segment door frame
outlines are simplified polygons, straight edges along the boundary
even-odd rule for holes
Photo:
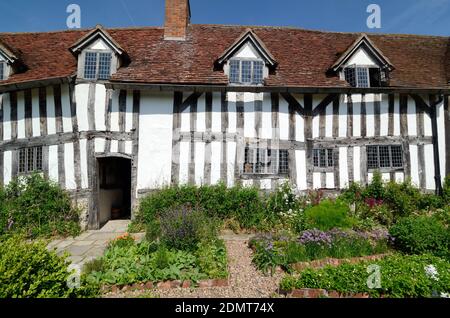
[[[90,230],[96,230],[100,229],[99,207],[100,197],[99,199],[100,191],[100,185],[99,181],[100,169],[99,159],[117,158],[129,160],[130,164],[130,169],[131,181],[130,188],[131,192],[130,196],[131,200],[131,220],[134,216],[134,212],[133,205],[135,201],[134,189],[133,185],[136,181],[133,175],[134,157],[130,155],[119,153],[103,154],[99,153],[94,156],[92,171],[92,184],[89,213],[88,228]]]

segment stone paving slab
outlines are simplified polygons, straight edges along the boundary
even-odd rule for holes
[[[130,222],[125,220],[120,220],[118,221],[109,221],[101,230],[95,231],[88,231],[75,238],[68,238],[64,240],[56,240],[49,243],[47,247],[50,251],[55,249],[59,256],[66,252],[70,254],[69,260],[74,264],[82,266],[89,261],[101,257],[110,241],[126,233]],[[145,233],[133,234],[133,235],[137,241],[141,241],[145,237]]]

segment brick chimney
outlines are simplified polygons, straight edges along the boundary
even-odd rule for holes
[[[185,40],[187,31],[187,27],[190,23],[191,12],[190,11],[190,5],[189,0],[166,0],[165,5],[165,21],[164,40]]]

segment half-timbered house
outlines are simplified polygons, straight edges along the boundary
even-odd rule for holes
[[[172,184],[201,184],[253,185],[265,190],[272,190],[281,182],[288,180],[300,191],[311,189],[339,190],[352,182],[368,183],[378,169],[385,180],[410,181],[425,191],[441,191],[443,178],[450,173],[450,37],[344,33],[313,31],[293,28],[196,25],[190,23],[189,0],[166,0],[166,21],[164,27],[109,29],[98,26],[94,29],[39,33],[0,33],[0,184],[8,184],[14,177],[38,171],[68,190],[78,204],[84,207],[84,224],[91,228],[97,228],[110,219],[112,210],[124,217],[129,216],[139,197],[155,189]]]

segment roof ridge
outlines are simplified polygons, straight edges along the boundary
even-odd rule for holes
[[[193,26],[206,27],[229,28],[237,27],[245,29],[245,28],[256,29],[269,29],[292,30],[309,32],[318,33],[333,34],[337,34],[360,35],[365,34],[368,36],[397,36],[414,37],[435,38],[446,39],[450,39],[450,36],[430,35],[423,34],[391,33],[387,33],[364,31],[357,32],[343,31],[333,31],[317,29],[310,29],[293,26],[276,26],[256,25],[252,25],[214,24],[190,24]]]

